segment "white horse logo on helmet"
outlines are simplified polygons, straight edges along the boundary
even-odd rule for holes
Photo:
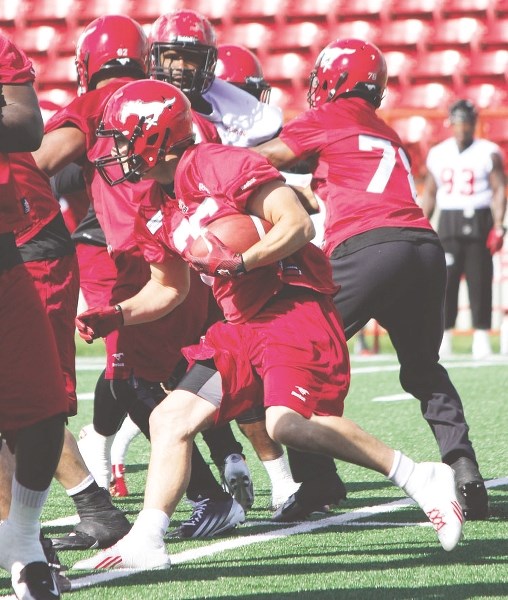
[[[340,56],[345,55],[351,55],[356,53],[356,49],[344,48],[325,48],[322,52],[319,63],[324,73],[325,71],[332,68],[334,63]]]
[[[162,101],[158,101],[144,102],[140,100],[127,101],[122,106],[120,117],[121,122],[125,123],[129,116],[134,115],[145,119],[146,130],[158,124],[158,120],[165,109],[172,106],[175,102],[177,98],[172,98]]]

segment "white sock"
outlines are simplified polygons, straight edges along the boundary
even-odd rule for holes
[[[163,539],[169,525],[170,519],[164,511],[157,509],[142,509],[132,527],[128,535],[131,538],[135,537],[136,539],[141,540],[153,546],[158,547],[164,544]]]
[[[10,523],[25,534],[30,535],[35,534],[39,537],[40,527],[40,518],[44,504],[47,498],[49,491],[49,487],[45,490],[41,491],[32,490],[22,485],[13,476],[12,485],[12,496],[8,519]]]
[[[125,459],[129,446],[132,441],[141,431],[137,425],[133,422],[128,415],[123,422],[120,429],[115,436],[111,449],[111,460],[112,464],[125,464]]]
[[[10,571],[18,565],[24,565],[34,562],[47,562],[39,539],[40,533],[40,519],[43,507],[48,495],[49,489],[41,491],[32,490],[22,485],[13,476],[11,503],[8,518],[2,524],[0,528],[1,548],[2,559],[1,566]]]
[[[67,489],[66,492],[69,497],[71,497],[81,492],[90,486],[95,481],[92,475],[90,474],[80,483],[72,488]]]
[[[111,447],[115,436],[104,436],[96,432],[92,425],[85,428],[85,435],[79,439],[78,444],[79,449],[88,469],[99,486],[108,489],[111,478]]]
[[[407,484],[410,477],[414,470],[416,465],[414,461],[399,451],[394,451],[394,460],[391,468],[388,477],[394,484],[405,491],[406,491],[405,487]]]
[[[272,484],[272,486],[281,483],[294,483],[288,462],[285,454],[282,454],[279,458],[267,461],[261,461],[266,470]]]

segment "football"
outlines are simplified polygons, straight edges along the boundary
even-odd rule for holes
[[[212,233],[226,246],[234,252],[242,253],[261,239],[272,226],[269,222],[256,216],[245,214],[235,214],[220,218],[208,224],[205,229]],[[206,240],[202,234],[193,243],[191,249],[191,255],[202,258],[208,255],[209,251]]]

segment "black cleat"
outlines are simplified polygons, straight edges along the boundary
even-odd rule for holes
[[[272,520],[278,522],[293,522],[306,520],[312,513],[317,511],[324,512],[322,507],[338,506],[342,500],[346,499],[347,495],[346,489],[344,484],[338,474],[332,484],[331,481],[326,487],[321,489],[313,488],[313,483],[307,482],[303,482],[299,489],[286,500],[275,512],[272,517]]]
[[[16,574],[12,571],[12,585],[18,600],[58,600],[61,596],[54,574],[46,563],[42,562],[32,562],[23,567]]]
[[[67,568],[62,566],[56,551],[54,548],[51,540],[44,537],[42,533],[41,534],[40,539],[42,547],[48,563],[48,565],[58,586],[60,593],[71,591],[71,582],[63,573]]]
[[[78,499],[74,499],[80,520],[71,533],[60,538],[52,538],[53,547],[57,550],[72,550],[101,549],[110,547],[129,532],[131,525],[122,511],[113,505],[109,494],[103,487]]]
[[[466,520],[484,520],[488,518],[489,514],[488,496],[484,481],[474,461],[467,457],[461,457],[450,465],[455,473],[455,479],[457,491],[457,496],[462,508]]]
[[[200,538],[209,538],[230,531],[245,521],[245,513],[241,505],[232,497],[225,500],[211,500],[207,498],[193,503],[193,512],[190,518],[182,523],[178,528],[171,532],[171,537],[177,537],[181,539]]]

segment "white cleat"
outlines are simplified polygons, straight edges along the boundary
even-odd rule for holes
[[[125,538],[113,546],[98,553],[91,558],[78,561],[72,568],[76,570],[95,570],[118,569],[150,570],[154,569],[165,569],[171,566],[170,558],[167,553],[164,545],[156,548],[142,548],[137,544]]]
[[[443,463],[422,462],[417,463],[404,489],[408,495],[416,501],[428,517],[436,532],[443,548],[447,551],[453,550],[461,538],[464,518],[461,506],[457,498],[454,473],[452,468]]]

